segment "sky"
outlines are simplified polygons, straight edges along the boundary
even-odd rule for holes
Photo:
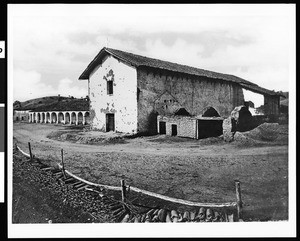
[[[107,4],[32,4],[28,5],[18,4],[8,5],[8,35],[9,61],[13,83],[13,100],[23,101],[39,97],[54,95],[84,97],[88,94],[87,87],[87,81],[78,79],[80,75],[92,60],[103,47],[119,49],[141,55],[204,69],[238,76],[268,89],[278,91],[289,91],[295,68],[295,21],[294,6],[290,4],[225,4],[173,4],[169,5],[157,4],[146,5],[122,4],[113,5]],[[244,94],[246,100],[250,98],[257,105],[263,104],[263,96],[249,94],[247,90]]]

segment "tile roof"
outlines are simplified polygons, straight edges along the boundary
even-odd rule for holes
[[[109,54],[120,60],[137,68],[140,67],[149,67],[159,69],[166,70],[174,72],[197,76],[207,77],[213,79],[217,79],[235,83],[239,84],[248,89],[261,94],[280,95],[276,92],[272,91],[262,88],[255,84],[251,82],[233,75],[225,74],[184,65],[161,60],[138,55],[123,51],[104,47],[100,51],[97,55],[87,67],[84,71],[79,78],[80,80],[89,78],[89,76],[95,68],[107,54]]]

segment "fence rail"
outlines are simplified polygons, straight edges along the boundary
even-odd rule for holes
[[[59,169],[74,178],[89,185],[98,187],[102,187],[107,189],[112,190],[122,191],[122,196],[126,197],[125,192],[129,191],[133,191],[138,193],[142,193],[146,195],[161,199],[167,201],[172,202],[190,206],[203,207],[219,208],[230,207],[236,207],[237,209],[237,213],[238,219],[241,219],[242,207],[241,195],[240,186],[240,182],[236,180],[235,179],[236,189],[236,193],[237,201],[233,202],[221,203],[206,203],[196,202],[170,197],[152,192],[135,187],[131,186],[126,186],[124,182],[123,181],[121,186],[113,186],[102,184],[94,183],[83,179],[74,174],[67,170],[65,170],[64,166],[59,163],[57,163]],[[30,158],[31,158],[31,155],[23,151],[20,147],[16,145],[17,149],[24,155]],[[29,151],[31,154],[31,148],[29,142]]]

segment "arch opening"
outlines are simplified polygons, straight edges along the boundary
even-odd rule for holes
[[[69,124],[70,122],[70,114],[68,111],[65,116],[65,124]]]
[[[73,112],[71,114],[71,124],[76,124],[76,114],[77,113]]]
[[[50,123],[50,113],[48,111],[46,114],[46,123]]]
[[[78,114],[78,124],[83,124],[83,114],[84,113],[80,112]]]
[[[58,123],[64,123],[64,116],[62,112],[59,112],[58,115]]]
[[[206,117],[220,117],[219,113],[212,107],[209,107],[205,109],[203,115],[201,116]]]
[[[84,116],[85,118],[85,123],[84,124],[86,125],[90,123],[90,116],[89,112],[85,112]]]
[[[55,112],[52,112],[51,115],[51,119],[52,119],[51,123],[56,123],[57,121],[57,116]]]
[[[45,113],[42,113],[41,116],[41,122],[44,122],[45,120]]]
[[[37,120],[35,121],[40,122],[41,117],[40,113],[37,113]]]

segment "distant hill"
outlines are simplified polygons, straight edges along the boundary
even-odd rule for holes
[[[87,98],[84,98],[80,99],[72,97],[52,96],[46,96],[48,97],[44,97],[28,100],[23,102],[15,101],[14,104],[14,110],[21,110],[42,111],[80,111],[78,110],[84,111],[82,110],[88,111],[89,109],[89,102]]]

